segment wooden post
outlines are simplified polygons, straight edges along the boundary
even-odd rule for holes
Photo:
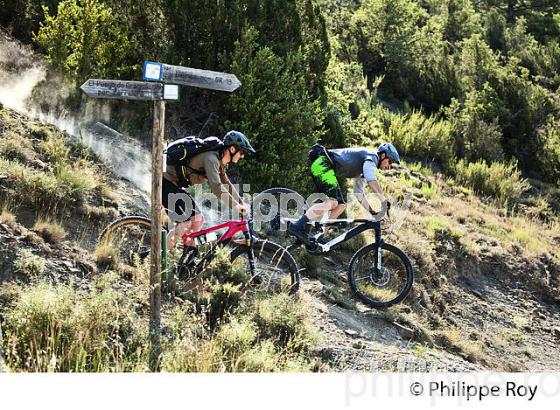
[[[152,371],[158,371],[159,367],[160,345],[161,298],[161,243],[162,217],[161,213],[162,207],[162,168],[164,127],[165,119],[165,100],[158,100],[154,102],[154,116],[152,136],[153,140],[152,151],[152,179],[151,208],[152,212],[151,219],[152,223],[151,228],[151,249],[150,294],[150,328],[151,340],[150,367]]]
[[[0,373],[7,372],[8,368],[5,362],[5,358],[3,348],[3,339],[1,323],[1,317],[0,319]]]

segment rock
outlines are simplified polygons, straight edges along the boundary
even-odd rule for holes
[[[479,291],[475,289],[470,289],[471,293],[477,297],[482,300],[486,300],[482,293]]]
[[[414,330],[407,327],[396,322],[393,322],[393,324],[396,328],[396,329],[400,336],[406,339],[412,340],[415,336],[415,334]]]
[[[356,349],[361,350],[365,348],[366,346],[366,344],[362,341],[361,340],[354,342],[352,345],[353,348]]]
[[[351,329],[348,329],[344,330],[344,333],[354,338],[359,337],[359,333],[356,331]]]
[[[96,265],[92,262],[84,260],[80,260],[76,261],[77,266],[82,270],[87,272],[90,273],[94,273],[98,270],[97,269]]]
[[[560,327],[557,327],[553,328],[552,332],[555,337],[560,338]]]
[[[38,159],[35,159],[29,162],[33,166],[44,170],[49,168],[49,165],[42,161]]]

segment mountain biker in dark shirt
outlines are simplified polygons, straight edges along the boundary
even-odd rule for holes
[[[177,168],[168,167],[163,174],[162,189],[162,201],[164,212],[173,211],[181,218],[182,222],[177,223],[175,227],[168,233],[168,249],[173,250],[179,240],[185,232],[190,233],[199,231],[204,223],[205,219],[191,195],[186,191],[186,187],[208,182],[212,192],[228,209],[234,209],[242,214],[247,214],[248,208],[227,176],[225,167],[230,163],[235,163],[244,158],[245,152],[256,153],[246,136],[241,132],[232,130],[225,134],[223,141],[223,147],[217,150],[202,152],[185,162],[185,175],[177,175]],[[176,199],[173,205],[175,209],[169,209],[170,199]],[[171,194],[179,194],[182,199],[170,197]]]
[[[353,178],[353,191],[361,205],[369,212],[371,211],[364,194],[366,184],[379,196],[380,202],[390,204],[385,198],[376,177],[377,168],[384,170],[391,169],[393,163],[400,163],[400,157],[395,147],[389,143],[383,143],[378,147],[377,152],[359,148],[327,149],[316,143],[309,152],[309,167],[318,192],[325,194],[329,197],[328,201],[311,206],[299,220],[288,226],[288,233],[308,244],[309,239],[305,229],[306,224],[312,219],[318,219],[327,212],[329,212],[329,219],[335,219],[346,209],[346,203],[338,182],[338,178]]]

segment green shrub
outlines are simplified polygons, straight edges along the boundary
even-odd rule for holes
[[[46,210],[51,209],[62,203],[67,203],[69,198],[69,191],[67,187],[59,183],[55,176],[51,173],[40,172],[16,162],[6,160],[0,157],[0,173],[8,176],[8,185],[6,191],[6,195],[14,202],[32,206],[38,209]]]
[[[29,277],[38,277],[44,274],[46,264],[46,260],[39,256],[35,255],[30,251],[25,249],[20,251],[14,262],[14,266],[15,272],[24,276]]]
[[[277,338],[270,335],[264,335],[260,326],[254,321],[253,306],[247,304],[246,309],[237,312],[213,331],[207,330],[203,325],[205,318],[192,312],[185,313],[185,307],[175,310],[170,319],[170,324],[175,336],[173,342],[164,349],[161,362],[163,371],[198,372],[252,372],[291,371],[308,371],[311,366],[307,353],[302,351],[301,344],[295,343],[291,338],[286,345],[279,345]]]
[[[89,167],[85,162],[79,162],[72,170],[67,164],[60,165],[55,173],[36,170],[17,162],[0,158],[0,173],[8,176],[6,194],[12,201],[32,206],[43,211],[52,210],[59,205],[68,206],[83,203],[87,195],[92,192],[101,184],[93,166]]]
[[[310,97],[303,70],[303,56],[298,52],[291,52],[286,56],[277,55],[271,48],[261,46],[258,42],[260,33],[250,28],[236,44],[232,59],[231,71],[238,76],[243,86],[229,97],[226,106],[226,120],[222,130],[235,129],[245,132],[257,152],[251,160],[240,163],[238,168],[245,180],[249,181],[255,189],[268,188],[281,181],[281,185],[305,192],[308,188],[309,180],[301,176],[306,174],[307,152],[310,146],[318,140],[321,135],[317,130],[320,121],[319,104]]]
[[[222,248],[217,250],[215,257],[207,267],[204,272],[204,277],[200,284],[201,286],[198,292],[191,292],[189,297],[195,304],[197,311],[205,313],[207,322],[211,329],[215,329],[224,320],[228,314],[233,312],[239,305],[239,303],[244,296],[243,290],[246,283],[249,279],[250,275],[241,261],[232,264],[229,258],[230,248]]]
[[[389,126],[387,136],[390,141],[394,143],[397,148],[402,155],[413,157],[425,161],[435,161],[446,167],[452,162],[455,152],[451,124],[445,120],[439,119],[435,116],[426,117],[420,112],[414,112],[408,115],[394,115]]]
[[[214,279],[220,283],[226,283],[228,282],[235,285],[244,285],[250,277],[250,273],[246,269],[244,264],[241,260],[237,260],[233,264],[230,260],[230,253],[231,249],[223,247],[216,251],[215,256],[205,271],[205,275]]]
[[[498,122],[498,118],[500,107],[499,99],[493,89],[486,82],[482,90],[473,90],[468,92],[462,104],[455,100],[446,110],[447,115],[452,126],[455,143],[458,157],[473,161],[480,159],[490,162],[503,160],[504,154],[502,147],[502,130]]]
[[[453,227],[451,223],[446,219],[442,217],[438,216],[428,216],[425,220],[428,236],[432,239],[437,239],[441,237],[450,237],[453,239],[458,241],[464,234],[458,229]]]
[[[85,201],[85,197],[98,187],[100,183],[99,177],[96,173],[95,167],[91,164],[83,161],[77,161],[74,166],[64,165],[59,168],[55,175],[60,184],[68,188],[70,197],[76,200],[76,202],[81,204]]]
[[[306,315],[300,303],[294,303],[293,299],[283,292],[267,299],[257,300],[254,305],[254,319],[262,335],[275,341],[279,346],[284,347],[289,345],[296,351],[302,351],[306,349],[310,346],[313,336],[308,329],[306,321]]]
[[[132,70],[126,60],[133,52],[137,44],[134,36],[128,35],[127,28],[118,18],[112,9],[98,0],[86,0],[82,1],[66,0],[58,4],[56,14],[52,15],[46,6],[43,7],[45,19],[37,33],[33,38],[46,52],[48,62],[54,66],[78,81],[83,81],[89,78],[110,78]]]
[[[491,196],[502,206],[513,205],[518,201],[521,195],[529,186],[528,182],[520,177],[520,172],[517,168],[515,162],[506,163],[498,162],[487,165],[484,161],[480,161],[473,163],[469,163],[464,160],[460,160],[455,167],[455,178],[458,183],[469,187],[479,194]]]
[[[541,148],[540,154],[536,156],[538,161],[541,175],[550,181],[556,181],[560,180],[560,121],[550,116],[546,122],[545,126],[538,130],[539,141]]]
[[[51,163],[57,169],[64,164],[68,162],[70,152],[69,143],[64,137],[61,133],[52,133],[52,132],[48,134],[48,137],[40,142],[39,147],[42,152]]]
[[[213,328],[223,319],[226,314],[234,309],[238,306],[242,296],[241,288],[241,284],[221,283],[216,283],[210,286],[210,295],[208,298],[208,309],[207,313],[210,326]]]

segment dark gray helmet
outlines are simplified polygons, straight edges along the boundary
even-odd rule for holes
[[[254,153],[256,152],[245,135],[238,131],[232,130],[228,131],[224,137],[223,142],[226,147],[233,146],[241,150],[250,152]]]
[[[379,146],[378,151],[380,153],[384,152],[391,161],[391,162],[399,164],[400,162],[400,157],[398,152],[392,143],[384,143]]]

